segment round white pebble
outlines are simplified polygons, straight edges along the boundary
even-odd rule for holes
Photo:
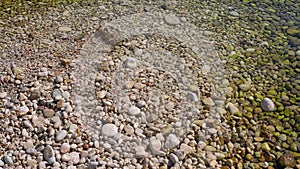
[[[117,127],[113,124],[107,124],[103,125],[101,130],[103,135],[106,136],[107,136],[111,137],[117,134],[118,132],[118,131]]]

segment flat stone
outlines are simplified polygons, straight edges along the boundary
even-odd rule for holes
[[[261,103],[261,106],[263,110],[268,111],[274,111],[275,110],[275,106],[273,102],[270,98],[264,98]]]
[[[61,141],[62,140],[66,137],[68,132],[65,130],[60,130],[59,132],[58,130],[56,137],[56,141]]]
[[[137,116],[141,114],[139,113],[141,113],[139,108],[135,106],[133,106],[128,109],[128,114],[132,116]]]
[[[47,117],[51,117],[55,115],[55,111],[51,109],[47,108],[43,110],[44,117],[49,118]]]
[[[177,135],[171,134],[170,133],[166,139],[165,143],[165,147],[166,149],[170,149],[176,147],[178,145],[179,145],[180,142],[176,136]]]
[[[179,19],[179,18],[172,14],[165,14],[163,17],[165,22],[170,25],[177,25],[181,23]]]
[[[104,136],[108,136],[111,137],[117,134],[118,133],[118,129],[117,129],[116,125],[112,124],[105,124],[104,126],[103,124],[101,131]]]
[[[124,65],[126,68],[135,69],[137,66],[137,60],[135,58],[129,57],[125,60]]]
[[[224,153],[215,152],[214,154],[218,160],[222,160],[226,157]]]
[[[134,55],[139,56],[141,56],[143,53],[143,49],[137,49],[136,51],[135,49]]]

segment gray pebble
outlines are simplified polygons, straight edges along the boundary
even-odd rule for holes
[[[156,139],[150,139],[149,147],[153,154],[154,153],[155,154],[157,152],[161,149],[161,141]]]
[[[179,162],[179,160],[177,156],[173,153],[170,154],[170,159],[173,164],[177,164],[175,163]]]
[[[181,23],[179,19],[179,18],[172,14],[166,14],[163,16],[166,23],[170,25],[177,25]]]
[[[263,110],[268,111],[274,111],[275,110],[275,106],[273,102],[270,98],[264,98],[261,103],[261,106]]]
[[[1,159],[0,162],[0,167],[4,166],[4,163]]]
[[[46,118],[49,117],[50,117],[54,116],[55,112],[54,110],[47,108],[43,110],[43,113]]]
[[[239,112],[239,110],[234,104],[230,103],[228,103],[227,107],[229,111],[231,114],[235,114],[235,113]]]
[[[70,153],[70,157],[72,160],[73,164],[78,164],[80,160],[80,157],[78,152],[72,152]]]
[[[139,108],[134,106],[130,107],[128,110],[128,114],[132,116],[137,116],[141,114],[139,113],[141,113]]]
[[[56,137],[56,141],[60,141],[64,139],[67,135],[67,131],[65,130],[60,130],[59,132],[58,130]]]
[[[11,157],[6,154],[3,156],[3,158],[5,163],[9,165],[12,165],[13,163],[13,161]]]
[[[177,135],[171,134],[170,133],[166,139],[165,144],[165,148],[170,149],[176,147],[178,145],[179,145],[180,142],[176,136]]]
[[[56,161],[55,160],[54,154],[55,156],[53,148],[49,145],[47,145],[44,150],[43,153],[44,158],[47,162],[48,160],[48,163],[52,164]],[[53,159],[54,157],[54,161]]]
[[[125,62],[124,63],[126,68],[135,69],[137,66],[137,60],[135,58],[129,57],[125,60]]]
[[[29,112],[29,108],[27,106],[23,106],[19,108],[20,112],[26,113]]]
[[[96,169],[97,165],[98,167],[98,162],[90,162],[88,168],[89,169]]]

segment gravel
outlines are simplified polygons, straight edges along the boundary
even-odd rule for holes
[[[299,167],[299,80],[299,33],[296,22],[285,22],[296,18],[298,11],[297,4],[286,2],[247,2],[217,3],[213,1],[201,2],[159,1],[151,2],[123,1],[84,1],[71,3],[58,2],[53,4],[28,2],[0,7],[0,37],[0,140],[0,168],[161,168],[268,168]]]

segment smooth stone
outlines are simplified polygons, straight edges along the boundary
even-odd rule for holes
[[[135,49],[134,55],[139,56],[141,56],[143,54],[143,50],[141,49],[137,49],[136,51]]]
[[[104,126],[103,124],[101,131],[104,136],[112,137],[113,136],[117,134],[118,133],[118,129],[116,125],[112,124],[105,124]]]
[[[1,159],[0,162],[0,167],[4,166],[4,163]]]
[[[179,145],[180,142],[176,136],[177,135],[171,134],[170,133],[166,139],[165,143],[165,147],[166,149],[170,149],[176,147],[178,145]]]
[[[32,141],[30,140],[29,140],[23,144],[24,149],[27,150],[31,148],[33,148],[33,146],[34,146]]]
[[[70,144],[68,143],[64,143],[62,144],[60,149],[61,153],[64,153],[62,154],[69,152],[70,150]]]
[[[265,143],[263,143],[261,147],[262,147],[262,150],[268,151],[272,150],[271,149],[266,141]]]
[[[171,153],[169,157],[170,157],[171,162],[174,164],[178,163],[179,161],[178,157],[173,153]]]
[[[205,98],[202,100],[203,104],[210,106],[214,106],[215,104],[212,98],[208,97],[209,98]]]
[[[53,148],[49,145],[48,145],[44,148],[43,155],[45,160],[48,161],[49,164],[53,164],[53,158],[56,158],[54,156],[55,154]]]
[[[149,147],[153,154],[154,153],[155,154],[157,152],[161,149],[161,141],[156,139],[150,139]]]
[[[179,19],[179,18],[172,14],[165,14],[163,17],[166,23],[170,25],[177,25],[181,23]]]
[[[88,169],[96,169],[98,165],[98,162],[92,161],[94,162],[90,162],[88,166]]]
[[[65,162],[71,161],[71,157],[70,157],[69,153],[65,154],[64,153],[61,157],[61,159],[64,163]]]
[[[25,113],[29,112],[29,108],[27,106],[23,106],[19,108],[20,112]]]
[[[132,116],[136,116],[140,115],[141,112],[139,108],[134,106],[130,107],[128,110],[128,114]]]
[[[51,109],[47,108],[43,110],[43,113],[46,118],[51,117],[55,115],[55,111]]]
[[[268,111],[274,111],[275,110],[275,106],[273,102],[270,98],[264,98],[261,103],[261,106],[263,110]]]
[[[135,69],[137,66],[137,60],[135,58],[129,57],[125,60],[124,64],[126,68]]]
[[[135,157],[138,158],[143,158],[147,156],[148,155],[146,151],[145,153],[145,148],[142,146],[137,146],[134,148],[136,153],[135,152]]]
[[[199,101],[198,97],[195,93],[191,92],[188,92],[187,95],[187,100],[190,102],[198,102]]]
[[[67,131],[65,130],[60,130],[59,132],[58,130],[56,137],[56,141],[60,141],[64,139],[67,135]]]
[[[62,26],[58,28],[58,31],[63,32],[69,32],[73,30],[69,27],[65,26]]]
[[[217,158],[218,160],[222,160],[226,157],[224,153],[215,152],[214,154]]]
[[[137,106],[138,107],[142,107],[146,105],[146,102],[144,101],[138,101]]]
[[[7,93],[5,92],[1,92],[0,95],[0,99],[3,99],[7,97]]]
[[[235,113],[239,112],[239,109],[232,103],[228,103],[227,106],[227,108],[231,114],[235,114]]]
[[[72,160],[73,164],[78,164],[80,160],[80,156],[78,152],[72,152],[70,153],[70,157]]]
[[[11,157],[6,154],[3,156],[3,158],[4,162],[9,165],[12,165],[14,163]]]
[[[204,150],[214,152],[218,150],[215,148],[215,147],[207,145],[207,146],[204,147]]]

